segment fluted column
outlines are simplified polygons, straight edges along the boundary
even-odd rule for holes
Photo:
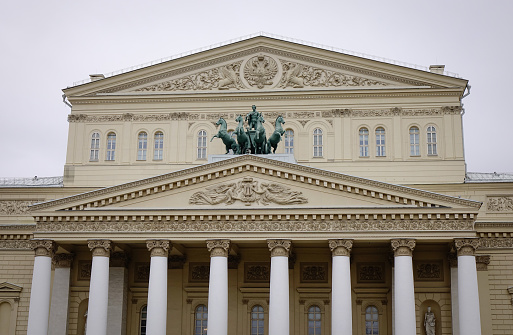
[[[167,298],[167,284],[168,262],[168,256],[170,248],[173,248],[169,240],[149,240],[147,243],[147,248],[151,253],[150,270],[150,274],[148,292],[147,317],[147,334],[152,335],[166,335]]]
[[[208,307],[208,335],[227,335],[228,327],[228,256],[230,240],[207,240],[207,247],[211,255],[210,268],[209,284]]]
[[[329,246],[332,252],[332,330],[331,335],[341,335],[352,334],[352,314],[351,291],[350,260],[350,254],[354,240],[346,240],[340,239],[338,240],[329,240]]]
[[[87,328],[87,335],[107,335],[107,329],[108,297],[109,275],[109,260],[112,244],[110,240],[88,240],[88,246],[92,253],[92,263],[89,296],[88,312],[86,330]]]
[[[416,322],[415,309],[414,286],[412,258],[412,253],[415,247],[416,243],[414,239],[395,239],[391,241],[391,245],[394,252],[394,306],[395,309],[394,314],[395,335],[410,335],[416,333]]]
[[[56,247],[55,243],[50,240],[32,240],[30,243],[32,248],[35,252],[34,266],[30,296],[30,301],[28,322],[27,331],[27,335],[46,335],[48,331],[49,312],[50,302],[51,272],[52,257]]]
[[[66,335],[68,327],[68,307],[70,287],[70,274],[71,264],[73,260],[73,254],[60,253],[55,255],[52,260],[55,269],[54,273],[52,294],[51,295],[51,301],[49,325],[49,335]]]
[[[479,239],[475,238],[467,239],[455,239],[454,244],[457,251],[458,265],[458,291],[459,327],[460,334],[471,335],[481,335],[481,330],[480,311],[479,300],[475,251],[480,245]]]
[[[289,335],[289,285],[288,262],[288,258],[291,245],[291,240],[268,240],[268,246],[271,253],[270,293],[269,312],[269,335]]]

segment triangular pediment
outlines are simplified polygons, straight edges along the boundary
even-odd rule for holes
[[[465,87],[467,81],[451,77],[346,54],[262,36],[260,36],[175,59],[74,87],[65,90],[67,97],[99,95],[105,96],[114,95],[134,95],[208,93],[223,93],[247,91],[254,92],[265,91],[336,90],[359,89],[363,88],[382,89],[425,87],[431,88],[450,87]]]
[[[7,282],[2,282],[4,283],[0,283],[0,293],[17,293],[21,292],[23,288],[17,285]]]
[[[194,210],[246,210],[250,208],[255,210],[264,211],[271,209],[295,209],[321,208],[344,209],[363,209],[368,208],[423,210],[440,208],[464,210],[468,212],[477,212],[481,203],[434,193],[318,169],[296,164],[273,160],[262,156],[240,155],[233,158],[133,182],[43,203],[32,206],[35,217],[41,213],[53,213],[57,215],[67,215],[92,211],[118,212],[127,210],[162,211],[177,213]]]

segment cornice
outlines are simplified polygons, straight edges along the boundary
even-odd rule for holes
[[[458,198],[387,183],[362,178],[295,164],[268,159],[253,155],[240,155],[227,160],[201,165],[195,167],[136,181],[52,201],[41,203],[31,206],[33,212],[56,206],[64,206],[75,202],[73,206],[63,209],[74,210],[80,210],[105,206],[136,198],[208,181],[248,171],[252,171],[263,175],[276,177],[321,187],[385,200],[398,205],[409,205],[417,207],[440,207],[434,202],[441,201],[477,209],[481,206],[480,202]],[[425,201],[417,201],[406,196],[420,197],[429,199]],[[86,200],[84,204],[75,203],[82,200]],[[103,199],[87,200],[98,197],[103,197]],[[32,216],[40,216],[35,212]],[[306,177],[309,173],[313,177]],[[71,214],[61,213],[65,216]]]
[[[210,57],[205,61],[200,61],[192,65],[187,65],[167,71],[156,74],[146,74],[145,78],[136,79],[128,83],[120,84],[114,86],[101,88],[92,94],[97,93],[106,93],[119,91],[128,89],[133,87],[140,86],[172,77],[210,67],[238,59],[246,57],[253,54],[265,53],[277,56],[305,62],[335,69],[342,70],[367,76],[377,78],[404,83],[415,86],[441,86],[420,79],[406,78],[406,77],[364,68],[360,66],[351,65],[315,57],[300,54],[296,52],[281,50],[265,46],[258,46],[226,55]]]

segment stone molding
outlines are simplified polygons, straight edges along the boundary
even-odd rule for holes
[[[477,271],[486,271],[488,270],[488,266],[490,263],[491,256],[489,255],[476,255],[476,265]]]
[[[421,86],[440,87],[421,80],[416,80],[404,77],[397,76],[384,72],[378,72],[367,69],[363,67],[352,66],[344,63],[325,60],[320,58],[316,58],[289,51],[285,51],[273,48],[262,46],[256,46],[256,47],[234,53],[220,57],[212,57],[205,61],[175,69],[128,83],[106,88],[90,94],[105,93],[112,93],[138,86],[167,79],[173,77],[197,71],[207,71],[208,67],[219,66],[224,63],[233,63],[241,59],[261,54],[265,56],[272,55],[281,58],[310,63],[329,68],[332,70],[342,70],[366,76],[388,80],[407,84],[415,86]]]
[[[146,240],[146,245],[149,251],[150,251],[151,257],[168,257],[169,252],[172,247],[171,241],[167,240]]]
[[[30,215],[30,206],[38,202],[35,200],[28,201],[20,200],[0,200],[0,215]]]
[[[250,177],[245,177],[238,181],[210,186],[205,188],[205,191],[200,191],[193,194],[189,200],[189,204],[202,205],[215,205],[223,203],[227,205],[233,204],[238,200],[248,206],[252,204],[257,204],[268,205],[271,203],[282,205],[301,204],[307,203],[308,199],[302,195],[302,192],[293,191],[288,187],[279,183],[267,183],[255,181]]]
[[[351,220],[311,220],[264,220],[269,217],[264,215],[261,221],[253,221],[249,218],[245,221],[237,220],[201,221],[156,221],[138,220],[126,222],[89,222],[85,221],[61,223],[38,223],[38,231],[43,232],[110,232],[114,233],[125,232],[255,232],[267,232],[271,231],[282,232],[351,232],[410,231],[414,232],[427,231],[473,231],[473,225],[472,221],[456,220],[445,221],[441,220]]]
[[[55,254],[52,258],[52,265],[56,268],[70,268],[72,264],[74,256],[73,254],[69,253],[58,253],[60,254]]]
[[[288,257],[289,255],[290,250],[291,246],[291,240],[279,239],[269,239],[271,240],[267,240],[268,246],[271,253],[271,257],[280,256],[284,256]]]
[[[228,253],[230,248],[230,240],[207,240],[206,242],[208,251],[210,252],[210,257],[228,257]]]
[[[466,238],[464,239],[455,239],[454,241],[454,245],[457,251],[457,255],[460,256],[473,256],[475,255],[475,251],[479,248],[481,243],[479,238]]]
[[[60,206],[79,201],[95,198],[96,200],[62,209],[69,209],[74,210],[92,207],[100,207],[138,197],[166,191],[177,188],[221,178],[245,171],[252,171],[264,175],[277,177],[315,185],[322,188],[329,187],[353,194],[360,194],[372,197],[378,197],[393,203],[402,203],[419,207],[432,207],[437,205],[431,202],[421,202],[405,197],[409,196],[418,196],[435,201],[442,201],[478,209],[482,206],[480,202],[439,194],[372,180],[285,162],[273,160],[253,155],[239,155],[229,159],[202,165],[161,175],[98,190],[61,199],[35,204],[31,208],[35,211],[54,206]],[[474,213],[453,214],[474,220]],[[377,192],[367,188],[378,188],[383,191]],[[310,178],[304,176],[308,174],[314,175],[316,177]],[[37,222],[41,221],[38,216],[35,216]],[[285,173],[281,170],[295,171]],[[118,194],[126,189],[127,193]],[[145,185],[152,185],[145,190]],[[394,194],[401,193],[400,197]],[[359,186],[350,186],[355,184]]]
[[[412,257],[414,248],[415,248],[416,244],[416,240],[414,239],[394,239],[392,240],[391,241],[391,246],[394,252],[394,257],[401,256],[408,256]]]
[[[480,247],[484,249],[509,249],[513,248],[513,237],[497,237],[487,238],[483,237],[481,238],[480,239]]]
[[[333,239],[328,241],[330,250],[332,251],[332,256],[350,256],[351,251],[353,243],[353,240],[349,239]]]
[[[39,256],[52,257],[56,251],[57,247],[56,243],[52,240],[42,239],[32,239],[34,240],[30,240],[30,244],[31,248],[35,251],[35,256]]]
[[[29,239],[21,240],[23,239],[18,239],[16,240],[0,240],[0,250],[33,250],[31,245],[31,241]]]
[[[113,247],[112,241],[108,240],[88,240],[88,246],[89,248],[92,252],[92,256],[109,257],[112,249]]]
[[[511,303],[513,306],[513,286],[509,287],[508,286],[507,290],[511,297]]]

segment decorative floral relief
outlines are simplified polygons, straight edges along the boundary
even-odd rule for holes
[[[490,211],[513,211],[513,197],[489,197],[488,199],[487,206],[487,210]]]
[[[415,279],[421,281],[434,281],[443,280],[443,263],[440,261],[434,261],[430,262],[415,262],[414,267],[415,265]]]
[[[14,200],[10,201],[0,201],[0,214],[7,215],[24,215],[29,213],[29,206],[35,203],[37,201],[21,201]]]
[[[367,283],[371,282],[374,283],[381,282],[385,282],[385,276],[384,263],[357,263],[357,277],[359,283]]]
[[[328,267],[327,263],[300,263],[301,273],[301,282],[303,283],[328,282]]]
[[[283,70],[283,74],[279,84],[280,88],[292,87],[299,88],[306,86],[315,87],[329,87],[352,86],[387,86],[388,84],[378,81],[349,75],[338,72],[292,62],[281,60]]]
[[[269,282],[270,278],[270,263],[245,263],[245,282]]]
[[[233,88],[238,89],[245,88],[241,81],[239,74],[240,68],[242,61],[238,61],[238,62],[211,69],[179,78],[163,82],[134,90],[137,91],[185,91],[206,90],[221,89],[221,90]]]
[[[189,200],[189,204],[204,205],[214,205],[224,203],[227,205],[233,204],[238,200],[248,206],[254,203],[266,205],[272,203],[284,205],[287,204],[301,204],[309,202],[302,194],[302,192],[291,191],[288,187],[275,183],[260,183],[249,177],[245,177],[241,181],[232,183],[226,183],[207,187],[206,191],[202,191],[194,193]]]

